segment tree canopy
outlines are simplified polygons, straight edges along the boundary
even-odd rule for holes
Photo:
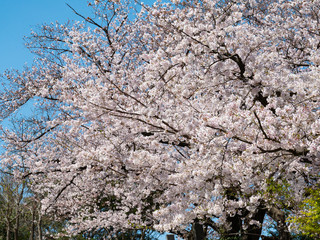
[[[235,239],[259,239],[266,216],[273,220],[280,239],[290,239],[290,228],[285,219],[299,210],[297,206],[305,199],[306,189],[317,186],[320,161],[319,77],[320,69],[320,2],[307,0],[180,0],[158,2],[151,6],[132,2],[95,0],[89,3],[95,16],[83,16],[75,10],[84,22],[54,23],[42,26],[28,38],[28,46],[38,57],[34,64],[23,71],[7,71],[2,78],[3,86],[0,90],[0,119],[9,118],[26,104],[33,103],[34,115],[17,120],[18,129],[2,127],[2,135],[7,151],[2,157],[3,162],[24,160],[24,172],[17,172],[17,177],[29,177],[35,191],[43,196],[42,205],[43,211],[68,219],[67,230],[70,234],[105,231],[109,237],[115,232],[139,229],[171,232],[185,238],[202,240],[206,238]]]

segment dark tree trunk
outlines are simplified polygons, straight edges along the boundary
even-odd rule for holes
[[[32,220],[31,227],[30,240],[34,240],[35,230],[35,207],[36,206],[32,205]]]
[[[9,224],[8,222],[7,227],[6,240],[10,240],[10,230],[11,232],[10,227],[10,222]]]
[[[14,235],[14,240],[19,240],[19,229],[20,221],[19,222],[20,218],[19,214],[21,213],[18,212],[15,220]]]
[[[240,239],[240,232],[242,228],[242,223],[241,216],[237,214],[236,215],[232,217],[230,216],[227,217],[227,222],[230,222],[231,224],[231,229],[226,232],[223,234],[224,238],[223,239],[229,240]]]
[[[284,240],[290,240],[291,238],[291,236],[287,227],[286,222],[286,217],[284,212],[279,209],[275,207],[272,207],[268,212],[268,214],[271,218],[277,222],[277,226],[276,228],[278,232],[279,236],[278,235],[279,239]]]
[[[12,213],[11,211],[13,210],[10,208],[10,204],[9,197],[8,198],[8,200],[6,206],[7,204],[6,215],[6,240],[10,240],[11,225],[11,221],[10,217]],[[8,196],[9,196],[9,194],[7,195]]]
[[[42,217],[41,212],[39,209],[38,218],[39,216],[38,223],[38,240],[42,240]]]
[[[262,225],[266,214],[266,210],[263,206],[262,208],[257,210],[257,211],[248,221],[254,220],[259,222],[260,224],[260,226],[254,225],[249,225],[242,238],[244,240],[259,240],[261,236],[262,230]]]
[[[16,214],[14,230],[14,240],[19,240],[19,231],[20,223],[21,205],[20,207],[21,203],[22,199],[23,199],[24,191],[26,184],[27,183],[23,182],[22,188],[16,203],[15,210]]]
[[[196,240],[204,240],[206,236],[205,231],[204,233],[203,225],[198,222],[200,221],[196,218],[194,222],[192,231],[193,233],[193,239]]]

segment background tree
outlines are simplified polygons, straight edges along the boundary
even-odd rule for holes
[[[123,1],[93,1],[89,4],[95,12],[94,17],[83,17],[82,23],[44,25],[29,38],[29,46],[39,57],[33,66],[22,72],[6,72],[3,79],[5,85],[1,94],[1,117],[6,118],[30,101],[34,103],[35,117],[30,121],[21,121],[26,127],[23,135],[5,128],[2,137],[8,148],[20,149],[26,162],[27,171],[21,173],[20,177],[30,177],[34,192],[42,195],[42,211],[67,219],[67,231],[72,234],[101,230],[111,237],[118,232],[143,229],[154,229],[162,232],[169,231],[188,239],[220,238],[229,239],[259,239],[266,216],[275,222],[279,239],[291,239],[286,219],[304,198],[305,191],[310,185],[315,187],[319,180],[314,177],[319,171],[320,122],[319,117],[319,1],[287,0],[255,1],[185,0],[147,6]],[[140,7],[142,11],[137,13],[134,8]]]
[[[317,189],[315,190],[310,190],[307,192],[308,196],[302,202],[300,210],[297,215],[292,218],[292,222],[296,224],[297,226],[296,225],[297,230],[301,232],[305,235],[309,236],[316,239],[320,237],[320,204],[320,199],[319,190]]]
[[[23,217],[25,214],[22,201],[26,187],[25,183],[18,183],[14,181],[12,175],[5,174],[1,174],[1,181],[0,185],[1,197],[1,208],[0,206],[1,221],[6,230],[3,236],[7,239],[20,239],[26,237],[28,233],[25,226],[21,226],[21,221],[23,221]]]

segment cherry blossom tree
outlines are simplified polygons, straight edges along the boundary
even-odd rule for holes
[[[275,222],[280,239],[290,239],[290,230],[286,220],[289,214],[295,214],[297,204],[304,199],[305,189],[318,184],[320,148],[319,90],[320,4],[319,0],[241,0],[186,0],[158,3],[152,6],[122,1],[96,1],[88,3],[94,12],[94,17],[83,16],[75,10],[84,22],[44,25],[28,39],[28,47],[39,56],[32,66],[21,72],[6,72],[2,79],[4,83],[1,94],[1,118],[7,118],[27,104],[33,104],[34,117],[20,120],[27,128],[22,134],[3,127],[2,139],[6,142],[7,152],[2,158],[4,162],[15,157],[14,150],[18,149],[26,160],[27,172],[17,173],[20,177],[31,177],[34,190],[44,196],[42,203],[44,211],[68,218],[70,235],[84,231],[146,229],[171,232],[188,239],[218,238],[223,239],[259,239],[266,215]]]

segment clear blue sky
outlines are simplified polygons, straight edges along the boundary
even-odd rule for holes
[[[62,23],[71,20],[80,20],[65,3],[67,3],[77,10],[85,15],[90,14],[90,10],[87,6],[87,0],[0,0],[0,72],[8,68],[16,68],[21,69],[25,63],[32,63],[33,56],[29,52],[24,46],[24,42],[23,37],[30,35],[31,29],[40,24],[58,21]]]
[[[69,20],[82,20],[65,4],[67,3],[79,12],[86,16],[91,16],[91,10],[87,6],[87,0],[0,0],[0,73],[7,69],[16,69],[21,70],[25,64],[31,65],[34,57],[24,45],[24,41],[23,38],[30,35],[31,30],[36,28],[37,25],[58,21],[58,22],[63,23]],[[164,240],[166,236],[162,236],[158,240]]]

